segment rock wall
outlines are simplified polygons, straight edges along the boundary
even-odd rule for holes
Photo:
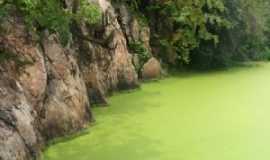
[[[72,49],[64,48],[60,44],[56,35],[47,36],[41,44],[32,39],[26,31],[21,19],[17,17],[10,17],[9,22],[4,25],[10,30],[0,36],[0,45],[1,51],[7,54],[13,55],[13,59],[0,63],[0,75],[1,73],[0,83],[0,159],[6,160],[25,160],[36,159],[39,155],[41,148],[46,141],[52,138],[72,133],[86,127],[89,121],[92,117],[91,115],[89,101],[87,95],[86,87],[84,82]]]
[[[134,88],[138,86],[138,79],[137,74],[134,67],[132,63],[132,55],[129,53],[126,40],[123,32],[117,18],[114,7],[107,1],[103,0],[95,0],[94,2],[99,5],[102,9],[103,13],[103,18],[101,24],[95,27],[82,24],[78,26],[77,31],[80,35],[77,39],[79,46],[78,46],[80,54],[80,65],[85,82],[87,86],[89,95],[91,102],[95,103],[99,103],[106,104],[106,95],[113,90],[118,90]],[[93,41],[87,37],[92,37]]]
[[[90,103],[107,104],[106,96],[113,91],[138,87],[138,77],[133,64],[132,59],[133,55],[129,53],[127,42],[131,37],[136,38],[141,37],[137,32],[136,25],[126,26],[123,29],[123,24],[119,17],[120,13],[106,0],[89,0],[101,7],[103,14],[102,23],[96,26],[90,26],[86,24],[76,24],[73,29],[74,35],[68,46],[64,47],[59,41],[58,36],[54,34],[50,35],[45,31],[44,36],[41,41],[37,39],[36,33],[29,33],[25,28],[22,17],[14,15],[8,18],[7,22],[0,24],[0,28],[5,31],[0,33],[0,52],[8,55],[9,59],[0,62],[0,160],[25,160],[38,159],[42,149],[46,143],[53,138],[73,133],[87,127],[89,121],[93,120],[90,107]],[[144,36],[145,43],[150,51],[149,34]],[[67,5],[70,9],[75,1],[66,0]]]
[[[121,27],[126,38],[128,43],[139,42],[137,41],[142,42],[143,45],[148,51],[151,57],[152,51],[152,49],[150,45],[150,29],[147,23],[141,18],[135,15],[131,12],[130,13],[130,8],[128,8],[125,4],[121,3],[115,3],[114,6],[117,13],[119,23],[121,24]]]

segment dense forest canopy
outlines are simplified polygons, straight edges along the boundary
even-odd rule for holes
[[[169,64],[169,66],[180,67],[186,66],[205,69],[209,68],[224,67],[229,65],[236,61],[256,60],[269,59],[270,55],[269,47],[270,45],[270,17],[269,0],[172,0],[111,0],[115,3],[127,3],[134,12],[141,20],[142,24],[150,25],[151,31],[151,46],[158,51],[153,54],[160,58],[164,64]],[[47,29],[51,32],[58,32],[64,45],[72,34],[70,30],[73,22],[84,21],[90,24],[97,23],[101,16],[99,8],[94,5],[87,2],[87,0],[78,0],[73,2],[81,3],[80,8],[73,9],[72,11],[68,10],[62,1],[58,0],[0,0],[0,22],[13,10],[17,10],[21,15],[25,17],[25,22],[30,30],[40,31]],[[145,50],[141,47],[139,42],[130,43],[131,48],[144,54]],[[144,59],[148,57],[142,56]]]
[[[165,63],[175,66],[187,66],[206,69],[227,66],[231,64],[235,61],[260,60],[269,58],[269,13],[269,0],[260,0],[256,1],[252,0],[170,0],[157,1],[153,0],[147,1],[143,0],[129,1],[125,0],[135,12],[140,12],[150,25],[152,30],[152,46],[161,46],[159,55]],[[119,2],[119,0],[114,1]]]

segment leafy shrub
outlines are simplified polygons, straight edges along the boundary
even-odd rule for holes
[[[262,51],[262,59],[264,59],[270,61],[270,48],[266,47],[264,51],[263,53]]]
[[[7,53],[3,51],[0,51],[0,64],[8,60],[15,58],[13,55],[14,54]]]
[[[252,1],[254,0],[234,0],[226,1],[224,0],[224,4],[227,10],[222,14],[225,18],[231,22],[232,26],[231,28],[218,28],[212,25],[208,25],[208,29],[213,33],[219,36],[219,42],[216,46],[206,41],[201,42],[200,46],[192,52],[191,57],[191,66],[201,69],[205,69],[230,66],[235,61],[259,60],[266,59],[266,55],[268,46],[267,42],[269,42],[269,36],[267,36],[269,32],[270,27],[266,25],[269,20],[269,0]]]
[[[167,1],[163,1],[157,2],[153,5],[149,5],[148,12],[155,13],[154,18],[159,20],[151,20],[156,22],[152,24],[152,27],[155,28],[160,40],[155,46],[162,46],[166,50],[170,50],[171,52],[176,54],[174,58],[176,62],[170,62],[168,63],[184,64],[188,64],[190,61],[190,54],[192,50],[199,47],[202,40],[208,41],[210,43],[217,44],[219,41],[219,36],[209,30],[208,23],[218,28],[225,28],[230,27],[231,24],[220,14],[225,12],[225,7],[222,0],[195,1],[191,0],[169,0]],[[164,24],[158,24],[161,20]],[[170,53],[169,56],[173,56]]]
[[[148,50],[144,47],[143,43],[139,41],[135,41],[130,43],[129,44],[129,48],[132,53],[137,55],[139,59],[139,66],[137,66],[135,65],[137,71],[139,72],[143,66],[148,60],[150,58],[150,54]]]
[[[80,3],[80,8],[77,12],[77,13],[73,15],[77,21],[82,21],[86,22],[90,24],[94,24],[100,21],[101,17],[101,11],[99,7],[98,9],[98,6],[91,4],[89,4],[87,0],[80,0],[81,4]]]
[[[11,6],[15,7],[24,17],[25,22],[28,27],[28,29],[36,31],[41,31],[47,29],[52,33],[59,33],[61,41],[65,44],[68,40],[71,34],[70,31],[70,26],[73,21],[84,21],[91,24],[98,22],[101,16],[101,13],[98,7],[88,3],[86,0],[80,0],[80,9],[74,13],[66,8],[64,6],[62,1],[56,0],[0,0],[0,6],[1,4],[0,13],[0,17],[4,17],[7,12],[7,7]]]
[[[8,52],[4,50],[1,50],[0,48],[0,64],[2,64],[8,61],[14,61],[17,68],[17,69],[21,69],[20,68],[25,66],[26,65],[32,64],[34,63],[25,59],[26,58],[19,57],[13,53],[12,52]]]
[[[3,19],[4,20],[5,17],[7,17],[9,8],[10,6],[6,4],[3,3],[5,2],[0,0],[0,23]]]

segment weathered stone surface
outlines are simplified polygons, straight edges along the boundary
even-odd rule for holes
[[[43,128],[42,134],[44,134],[48,139],[52,138],[56,136],[62,136],[68,133],[76,131],[82,128],[86,127],[90,117],[90,108],[85,85],[82,79],[81,74],[77,62],[73,56],[71,49],[67,49],[63,48],[55,35],[51,35],[43,43],[44,54],[46,61],[46,66],[48,78],[44,102],[41,115],[41,121]]]
[[[24,160],[28,159],[30,160],[32,159],[27,150],[25,149],[27,148],[24,143],[18,132],[4,123],[4,122],[0,120],[0,159],[3,160]]]
[[[128,8],[126,5],[119,3],[121,4],[116,4],[115,6],[120,24],[124,34],[129,44],[132,43],[137,42],[141,42],[143,45],[147,50],[150,55],[148,56],[151,56],[152,50],[150,46],[150,27],[144,22],[139,22],[143,20],[141,20],[133,14],[132,13]]]
[[[142,69],[142,78],[145,79],[156,79],[161,77],[161,72],[162,72],[160,63],[156,58],[152,57],[152,58],[148,60],[149,61],[145,63]]]
[[[128,50],[126,40],[118,21],[117,16],[114,9],[110,3],[106,0],[91,0],[102,8],[103,14],[102,24],[94,28],[90,28],[84,25],[81,25],[78,27],[82,35],[79,37],[80,61],[80,65],[86,85],[87,85],[89,95],[91,102],[104,103],[106,104],[106,100],[105,96],[112,90],[125,89],[133,88],[138,86],[138,79],[137,74],[134,67],[132,63],[132,57]],[[89,39],[88,37],[93,37],[93,39]]]
[[[0,50],[11,56],[11,59],[0,64],[0,110],[0,138],[0,159],[7,160],[15,160],[20,159],[24,160],[37,158],[40,152],[41,146],[43,143],[39,130],[38,119],[38,111],[42,100],[46,85],[46,74],[43,57],[36,44],[30,39],[28,39],[29,36],[25,30],[19,18],[14,17],[9,20],[9,23],[4,24],[10,29],[5,34],[0,36]]]
[[[85,85],[72,49],[67,49],[62,46],[55,35],[47,36],[44,41],[42,47],[27,33],[22,22],[19,18],[11,17],[10,24],[4,24],[9,28],[9,32],[0,35],[0,50],[6,54],[12,55],[10,59],[0,63],[0,156],[0,160],[27,160],[36,159],[40,153],[44,140],[48,140],[55,137],[75,132],[85,127],[88,123],[91,116],[90,108]]]
[[[0,160],[29,160],[38,158],[42,148],[47,141],[55,137],[65,135],[79,130],[85,127],[92,118],[89,101],[89,97],[92,103],[107,104],[106,95],[114,90],[127,89],[138,87],[138,77],[132,62],[132,55],[128,52],[127,40],[143,41],[146,47],[150,50],[149,41],[149,30],[139,28],[137,20],[133,20],[129,21],[128,31],[120,26],[120,22],[122,23],[110,1],[106,0],[88,0],[99,5],[103,13],[102,23],[95,26],[90,26],[86,24],[77,24],[73,38],[74,41],[70,41],[68,47],[63,47],[59,41],[57,35],[50,35],[46,32],[41,41],[35,38],[35,33],[30,33],[26,31],[22,17],[9,17],[9,21],[0,24],[1,29],[5,31],[0,33],[0,51],[12,55],[11,59],[0,62]],[[65,0],[68,9],[74,9],[77,0]],[[131,34],[127,38],[127,33]]]
[[[5,76],[4,74],[0,78],[0,159],[7,160],[23,160],[30,159],[38,157],[39,152],[40,148],[41,140],[39,136],[39,133],[35,125],[35,120],[36,114],[32,107],[28,102],[23,92],[23,88],[15,80]]]
[[[2,65],[2,72],[5,72],[9,77],[13,77],[15,79],[20,83],[24,90],[27,99],[37,111],[40,107],[40,103],[44,97],[44,93],[46,88],[47,80],[47,74],[43,54],[39,46],[31,36],[26,31],[25,27],[22,23],[22,19],[15,17],[10,17],[10,21],[6,24],[6,28],[9,28],[9,32],[5,33],[4,35],[0,35],[0,49],[7,54],[10,54],[12,57],[8,62]]]

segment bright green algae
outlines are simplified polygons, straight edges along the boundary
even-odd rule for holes
[[[236,68],[224,71],[207,73],[189,73],[181,74],[156,82],[149,83],[142,85],[141,89],[130,93],[125,93],[117,94],[110,98],[110,107],[106,108],[95,108],[94,112],[96,119],[96,124],[88,129],[85,134],[72,139],[63,141],[51,146],[44,152],[44,160],[270,160],[270,64],[261,64],[253,67],[248,67]]]

